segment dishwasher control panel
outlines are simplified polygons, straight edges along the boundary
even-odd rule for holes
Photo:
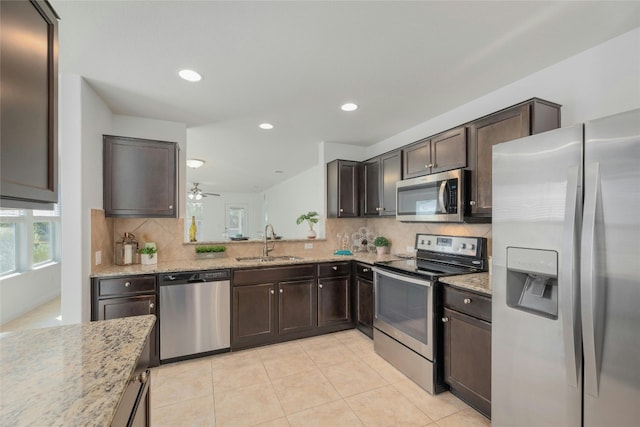
[[[231,270],[227,269],[221,269],[219,270],[198,271],[192,272],[185,272],[165,273],[160,275],[160,284],[171,284],[195,282],[223,281],[231,279]]]

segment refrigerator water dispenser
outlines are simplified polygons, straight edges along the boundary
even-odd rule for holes
[[[507,279],[506,288],[507,306],[537,315],[553,319],[558,319],[558,253],[555,251],[514,247],[507,247]]]

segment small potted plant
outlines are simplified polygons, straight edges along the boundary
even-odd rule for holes
[[[373,243],[376,248],[377,252],[378,255],[382,255],[387,253],[388,248],[390,244],[389,240],[385,237],[381,236],[379,236],[375,238]]]
[[[158,249],[153,245],[148,245],[138,250],[138,252],[140,255],[140,261],[142,265],[150,265],[157,264],[157,258],[156,254]]]
[[[313,228],[314,224],[319,223],[318,213],[315,211],[309,211],[308,213],[300,215],[296,220],[296,224],[300,225],[302,222],[307,221],[309,227],[309,231],[307,233],[307,238],[312,239],[316,239],[316,233]]]
[[[196,246],[195,249],[196,257],[200,259],[207,258],[221,258],[225,256],[226,247],[221,245],[214,245],[210,246]]]

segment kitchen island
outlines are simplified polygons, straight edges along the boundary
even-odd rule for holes
[[[123,399],[136,369],[145,358],[144,351],[148,351],[147,340],[155,321],[155,316],[147,315],[112,320],[77,324],[10,333],[0,337],[0,425],[22,426],[33,425],[60,426],[110,426],[119,414]]]

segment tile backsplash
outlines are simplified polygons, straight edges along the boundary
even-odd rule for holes
[[[365,218],[343,219],[326,218],[325,223],[325,239],[307,240],[277,241],[273,255],[325,255],[338,249],[337,235],[347,233],[352,234],[364,226],[376,235],[382,235],[388,238],[391,244],[390,253],[407,254],[407,247],[414,247],[416,233],[423,233],[486,237],[488,241],[488,253],[491,254],[491,224],[451,224],[429,223],[401,223],[392,218]],[[194,244],[184,244],[184,218],[106,218],[103,210],[93,209],[91,213],[91,229],[92,273],[103,267],[113,265],[114,244],[127,232],[133,233],[141,247],[147,242],[155,242],[158,248],[158,257],[160,261],[167,260],[177,261],[195,259]],[[228,257],[257,256],[262,254],[262,243],[258,241],[226,242]],[[98,250],[102,251],[102,265],[95,265],[95,254]],[[313,249],[305,249],[305,243],[313,243]]]

